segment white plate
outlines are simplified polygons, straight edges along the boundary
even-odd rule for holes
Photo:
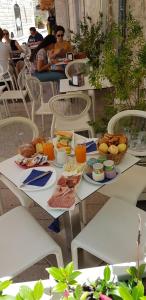
[[[34,168],[36,167],[32,168],[26,169],[23,173],[20,179],[19,186],[19,188],[25,191],[36,191],[46,189],[51,187],[56,181],[56,173],[55,169],[49,166],[47,168],[47,166],[45,167],[40,167]],[[45,185],[41,187],[30,185],[26,185],[22,187],[20,187],[21,185],[27,177],[28,177],[32,170],[36,170],[45,172],[50,171],[52,172],[51,178],[49,180]]]
[[[121,173],[119,169],[117,167],[116,169],[117,175],[113,179],[105,181],[99,182],[101,181],[96,181],[92,179],[85,173],[83,174],[83,178],[88,182],[92,184],[100,186],[100,185],[104,185],[109,184],[117,180],[117,179]]]

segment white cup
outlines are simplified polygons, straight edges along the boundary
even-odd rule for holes
[[[66,163],[67,155],[65,149],[61,148],[62,149],[56,149],[56,162],[61,165],[64,165]]]

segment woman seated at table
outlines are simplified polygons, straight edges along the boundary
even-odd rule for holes
[[[55,30],[56,42],[55,46],[53,50],[49,52],[49,55],[50,59],[55,59],[62,58],[66,57],[66,53],[74,51],[73,50],[70,42],[63,39],[65,32],[65,31],[64,27],[63,27],[59,25],[57,26],[56,26]]]
[[[55,36],[51,35],[47,35],[44,39],[33,52],[30,58],[31,64],[32,62],[32,67],[31,71],[32,75],[36,76],[40,81],[44,82],[48,81],[59,80],[65,78],[65,74],[61,72],[56,70],[54,73],[53,69],[51,72],[51,63],[48,63],[48,51],[54,49],[54,45],[55,47],[56,40]]]
[[[17,53],[22,53],[24,52],[22,48],[18,42],[16,40],[10,39],[9,32],[8,30],[4,29],[3,30],[4,38],[3,36],[6,46],[7,44],[10,48],[10,50],[12,53],[17,51]]]
[[[24,53],[24,51],[18,42],[18,41],[11,39],[10,40],[9,31],[5,29],[3,29],[4,38],[3,36],[3,38],[5,42],[5,44],[9,47],[11,59],[13,60],[13,65],[15,66],[16,74],[18,75],[21,70],[23,67],[24,66],[23,57],[19,56],[22,54],[20,53]]]

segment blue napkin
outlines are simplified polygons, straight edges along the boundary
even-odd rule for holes
[[[86,142],[86,152],[88,153],[92,152],[97,151],[97,147],[96,142],[92,141],[88,141],[90,142]]]
[[[34,178],[34,181],[33,181],[27,184],[29,185],[38,186],[42,187],[47,183],[50,178],[52,174],[52,173],[50,170],[48,174],[47,174],[41,178],[35,180],[35,176],[36,177],[44,173],[44,171],[41,171],[33,169],[29,175],[23,182],[24,183],[26,183]]]

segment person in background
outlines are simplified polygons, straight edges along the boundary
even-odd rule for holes
[[[5,29],[3,29],[3,33],[4,35],[3,40],[4,38],[5,43],[9,48],[10,46],[10,52],[17,51],[18,53],[22,53],[24,52],[22,48],[16,40],[10,39],[9,31]]]
[[[57,41],[53,50],[51,51],[50,51],[49,55],[50,59],[53,59],[62,58],[66,57],[66,53],[68,52],[72,52],[72,47],[70,42],[63,39],[64,37],[65,31],[64,27],[63,27],[59,25],[57,27],[56,25],[55,32],[56,39]]]
[[[54,10],[52,10],[54,9],[50,10],[48,19],[47,20],[47,26],[48,34],[54,34],[56,26],[56,19]]]
[[[30,29],[30,35],[28,39],[28,44],[29,46],[34,45],[39,45],[42,40],[43,42],[43,36],[38,32],[37,32],[35,27],[30,27],[29,31]]]
[[[63,78],[66,76],[63,74],[57,74],[57,72],[51,72],[51,63],[48,63],[48,51],[54,49],[54,48],[56,41],[56,40],[55,36],[51,35],[47,35],[44,39],[32,53],[30,59],[32,66],[32,70],[31,68],[32,74],[42,81],[47,81],[58,80]]]
[[[3,72],[6,72],[8,69],[8,63],[10,56],[10,50],[8,46],[2,42],[3,37],[4,37],[3,31],[0,27],[0,64],[3,70]]]

